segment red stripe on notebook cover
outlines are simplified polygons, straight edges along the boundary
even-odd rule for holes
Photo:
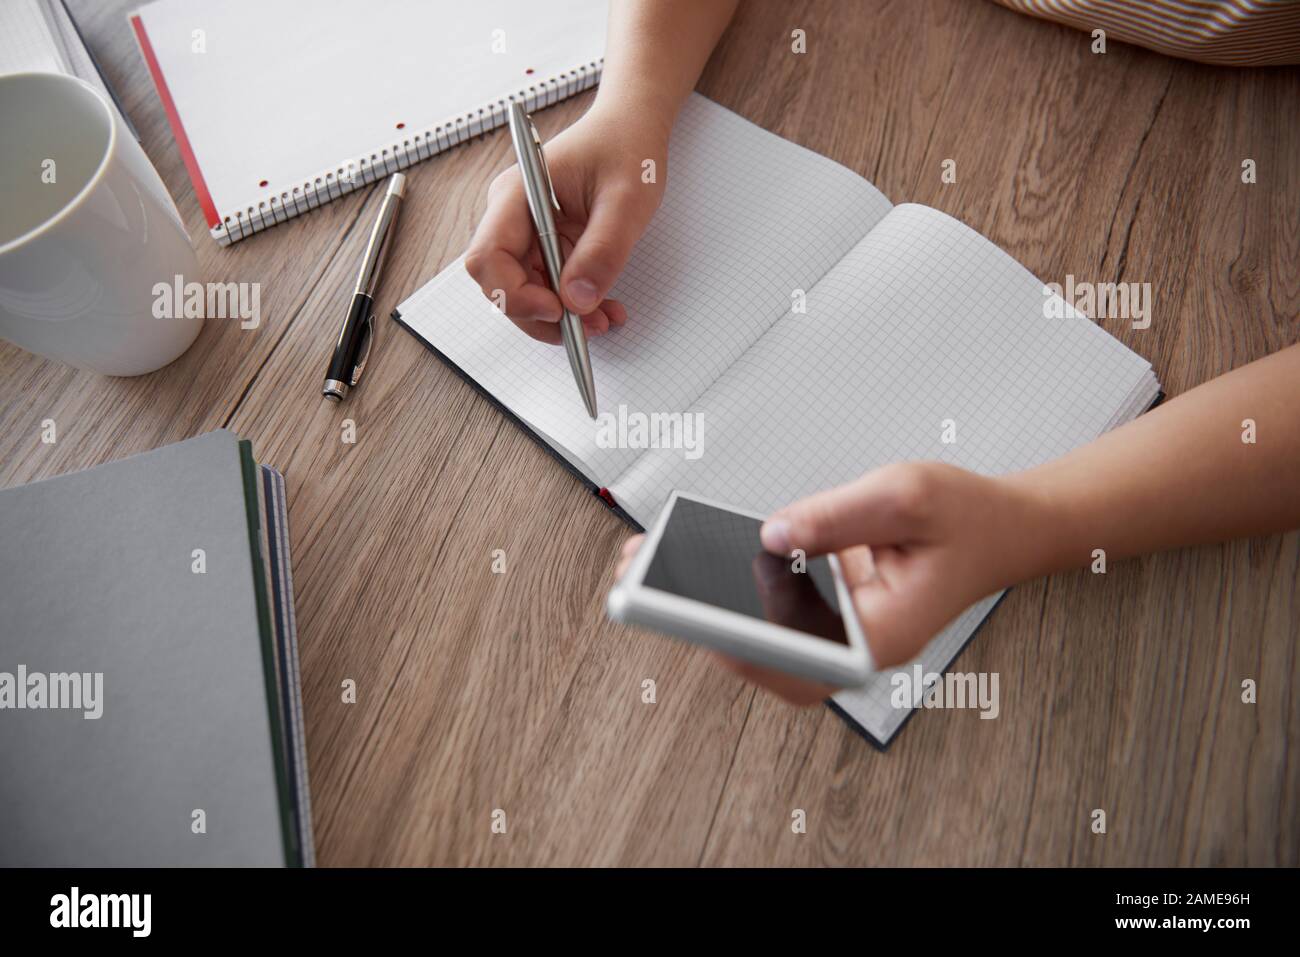
[[[617,504],[612,494],[607,488],[601,487],[597,493],[599,497],[611,506],[617,507]]]
[[[130,20],[161,100],[185,165],[210,229],[218,226],[221,221],[211,197],[155,54],[139,15],[131,15]]]

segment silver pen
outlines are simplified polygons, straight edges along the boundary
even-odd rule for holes
[[[337,402],[345,398],[350,388],[358,385],[374,340],[373,299],[390,245],[400,203],[404,195],[405,175],[395,172],[389,179],[378,217],[371,232],[351,301],[335,346],[322,391],[323,397]]]
[[[511,102],[509,125],[529,207],[538,235],[541,253],[552,290],[559,294],[561,274],[564,262],[553,213],[560,211],[545,161],[540,138],[530,118],[518,102]],[[596,394],[587,342],[581,319],[562,306],[561,329],[562,340],[579,390],[589,415],[595,420],[597,414]]]

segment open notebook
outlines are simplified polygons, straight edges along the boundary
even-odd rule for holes
[[[674,487],[762,513],[895,460],[942,460],[989,475],[1023,469],[1064,453],[1146,410],[1159,394],[1150,364],[1062,302],[1065,319],[1045,318],[1045,285],[1000,249],[958,221],[924,205],[892,205],[870,183],[840,165],[771,134],[696,94],[683,109],[673,134],[666,197],[613,292],[629,309],[627,326],[590,342],[601,413],[699,413],[703,426],[701,453],[689,458],[683,449],[608,448],[582,407],[563,350],[536,343],[495,312],[457,260],[398,307],[395,317],[537,436],[637,524],[649,525]],[[888,672],[864,688],[836,695],[836,706],[877,743],[886,744],[911,712],[890,706]],[[931,642],[919,659],[927,671],[944,672],[998,598],[992,595],[967,611]],[[951,419],[956,442],[943,442]],[[802,292],[807,312],[795,312]]]
[[[603,51],[607,0],[475,0],[459,3],[424,0],[222,0],[158,0],[133,13],[131,22],[214,238],[223,246],[293,217],[506,122],[506,101],[518,100],[534,111],[597,84]]]

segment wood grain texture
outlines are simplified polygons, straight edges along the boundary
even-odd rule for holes
[[[959,669],[1000,673],[1002,716],[987,722],[970,712],[925,712],[911,721],[887,754],[875,751],[826,709],[795,711],[747,687],[686,646],[604,622],[602,603],[624,527],[538,448],[394,324],[383,322],[366,384],[341,408],[318,399],[330,341],[378,199],[365,190],[224,250],[212,243],[124,16],[133,3],[74,1],[71,6],[188,222],[206,278],[262,283],[263,326],[252,332],[215,321],[177,364],[139,380],[108,380],[40,360],[0,343],[0,483],[7,486],[88,466],[227,425],[287,475],[315,827],[321,864],[1263,864],[1300,864],[1299,533],[1169,553],[1111,566],[1107,575],[1063,574],[1014,588],[959,661]],[[1102,326],[1152,362],[1170,395],[1300,338],[1300,74],[1294,69],[1233,70],[1180,62],[1116,43],[1095,57],[1085,35],[983,3],[936,0],[872,2],[746,2],[705,71],[699,89],[747,118],[863,173],[895,201],[930,203],[984,232],[1044,279],[1152,282],[1156,310],[1149,330],[1106,319]],[[483,208],[486,183],[510,162],[508,134],[501,130],[414,168],[379,306],[385,314],[463,249]],[[590,103],[590,93],[538,115],[544,136],[572,123]],[[39,443],[41,419],[59,422],[58,444]],[[1259,704],[1240,704],[1240,682],[1259,681]],[[1108,834],[1090,834],[1089,812],[1107,809]],[[806,29],[808,53],[792,55],[788,35]],[[1257,160],[1259,183],[1240,183],[1244,158]],[[358,703],[341,703],[343,679],[357,680]],[[492,550],[505,550],[508,573],[491,575]],[[491,813],[505,810],[509,833],[491,834]],[[808,833],[791,833],[793,809],[807,812]],[[943,160],[957,161],[957,183],[940,181]],[[644,679],[656,681],[657,704],[641,702]],[[356,422],[357,443],[340,441],[344,418]]]

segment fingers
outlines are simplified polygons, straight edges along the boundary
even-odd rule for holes
[[[627,540],[621,548],[619,560],[615,572],[615,580],[621,579],[630,565],[644,539],[644,534],[638,534]]]
[[[584,331],[588,337],[597,337],[625,323],[627,318],[626,308],[615,300],[605,300],[601,307],[593,313],[582,317]],[[531,337],[547,344],[558,345],[562,343],[562,335],[558,322],[512,319],[515,325]]]
[[[874,558],[871,548],[867,546],[857,546],[839,552],[838,556],[844,580],[850,588],[862,584],[867,584],[875,578],[876,570]]]
[[[497,178],[490,189],[489,205],[466,254],[464,266],[486,297],[496,305],[526,334],[547,344],[558,344],[562,341],[558,325],[562,309],[559,297],[550,289],[543,271],[534,233],[534,227],[517,169],[512,168]],[[582,317],[587,336],[598,336],[627,322],[626,306],[616,300],[597,300],[594,307],[575,311]]]
[[[477,234],[464,260],[466,269],[478,283],[485,296],[511,319],[520,322],[542,321],[554,324],[559,322],[561,308],[559,300],[547,286],[535,280],[518,258],[502,248],[481,248]]]
[[[551,345],[561,345],[562,337],[558,323],[545,321],[512,319],[511,321],[522,331],[531,337],[541,342]]]
[[[627,319],[627,311],[625,305],[614,299],[604,299],[596,309],[588,313],[578,313],[583,322],[585,332],[589,337],[603,334],[611,328],[623,325]],[[566,263],[571,259],[577,241],[585,227],[582,223],[566,222],[560,228],[561,245]],[[546,285],[548,281],[542,272],[539,255],[538,269],[539,281]]]
[[[858,545],[901,545],[916,541],[925,533],[934,498],[939,492],[939,478],[929,464],[910,463],[877,469],[850,483],[810,496],[776,512],[763,525],[761,532],[763,547],[777,554],[787,555],[794,549],[802,549],[807,555],[817,555]]]
[[[503,309],[506,315],[518,323],[558,322],[561,311],[560,301],[551,290],[532,280],[530,265],[535,243],[532,222],[517,169],[511,169],[497,178],[491,187],[488,207],[466,253],[465,266],[487,297]]]
[[[850,583],[852,601],[876,668],[889,668],[902,665],[914,659],[931,639],[941,631],[970,604],[964,597],[954,602],[945,600],[945,593],[953,584],[950,575],[938,576],[931,563],[916,560],[915,556],[894,548],[885,548],[874,551],[875,574],[866,582]]]
[[[621,301],[613,299],[605,299],[601,305],[601,309],[606,316],[611,327],[621,326],[627,322],[627,311],[625,306]]]
[[[565,264],[561,279],[561,296],[568,308],[584,316],[599,307],[624,267],[634,245],[641,235],[653,212],[649,194],[642,195],[637,185],[627,186],[608,186],[597,194],[588,221]]]
[[[882,580],[852,588],[852,598],[874,665],[880,669],[900,666],[914,658],[927,641],[945,625],[946,621],[934,621],[930,610],[937,602],[921,603],[905,601]]]

